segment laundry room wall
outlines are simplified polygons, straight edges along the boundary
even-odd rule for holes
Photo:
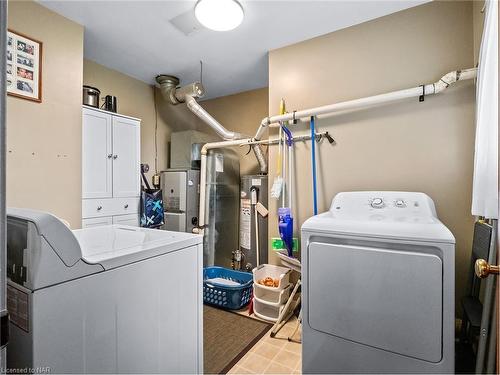
[[[324,142],[318,146],[318,172],[319,212],[326,211],[335,194],[342,191],[367,190],[396,190],[425,192],[434,200],[439,217],[456,237],[456,297],[458,302],[462,295],[467,277],[474,219],[471,214],[471,197],[474,139],[474,114],[475,96],[474,83],[469,81],[455,85],[440,95],[426,97],[424,102],[419,102],[417,98],[380,106],[358,110],[317,121],[318,131],[329,131],[336,141],[335,145]],[[450,1],[435,1],[280,49],[271,51],[269,57],[269,114],[278,114],[280,98],[284,98],[289,111],[324,105],[411,87],[436,81],[447,72],[474,66],[473,17],[473,2]],[[310,143],[296,145],[296,177],[295,206],[297,229],[312,213],[312,196]],[[272,200],[268,231],[272,237],[277,235],[276,200]],[[270,149],[270,175],[275,173],[277,147]],[[293,127],[296,134],[309,132],[306,124]]]
[[[10,96],[7,99],[7,205],[11,207],[25,207],[48,211],[69,221],[73,228],[79,228],[81,224],[81,121],[83,45],[83,27],[41,6],[33,1],[12,1],[8,2],[8,28],[43,42],[42,67],[42,102],[38,103]]]

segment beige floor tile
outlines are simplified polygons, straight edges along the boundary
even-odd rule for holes
[[[251,353],[252,355],[252,350],[249,351],[241,358],[240,359],[236,364],[236,366],[240,366],[248,357]]]
[[[298,363],[296,367],[295,366],[295,370],[297,370],[301,372],[302,368],[302,362],[301,358],[300,358]]]
[[[263,342],[258,344],[253,348],[252,347],[252,352],[253,352],[262,356],[270,360],[272,360],[278,353],[281,349],[281,347],[274,345],[271,344],[267,342]]]
[[[243,374],[255,374],[255,373],[248,370],[240,366],[235,366],[227,373],[230,374],[236,375]]]
[[[277,336],[283,337],[287,337],[292,334],[294,329],[294,325],[293,324],[291,325],[287,324],[281,328],[277,334]]]
[[[273,361],[283,365],[290,368],[295,369],[301,358],[298,354],[286,350],[282,350],[274,357]]]
[[[263,373],[266,368],[267,368],[271,361],[268,359],[260,355],[254,353],[250,353],[243,362],[237,364],[241,367],[252,372],[253,373]]]
[[[282,348],[288,343],[288,340],[285,338],[276,337],[272,338],[268,336],[267,335],[263,341],[263,342],[268,343],[275,346]]]
[[[271,363],[265,371],[264,373],[267,374],[292,374],[293,370],[280,364],[273,361]]]
[[[291,341],[293,342],[287,342],[284,347],[284,349],[297,354],[300,355],[301,355],[302,351],[302,345],[299,343],[295,342]]]
[[[237,365],[233,366],[228,372],[228,374],[239,374],[238,369],[239,371],[239,366]]]

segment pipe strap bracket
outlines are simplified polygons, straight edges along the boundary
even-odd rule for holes
[[[424,102],[426,93],[425,92],[425,84],[424,84],[419,87],[422,87],[422,95],[419,96],[419,102]]]

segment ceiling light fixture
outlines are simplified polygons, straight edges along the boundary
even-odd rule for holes
[[[244,14],[241,4],[236,0],[198,0],[195,6],[195,15],[198,21],[204,26],[212,30],[219,31],[229,31],[239,26],[243,20]]]

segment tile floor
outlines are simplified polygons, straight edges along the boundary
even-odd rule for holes
[[[274,338],[270,338],[270,330],[248,353],[227,373],[232,374],[301,374],[301,327],[294,336],[292,342],[288,342],[288,336],[292,333],[296,323],[296,318],[292,317],[287,323],[278,333]]]

